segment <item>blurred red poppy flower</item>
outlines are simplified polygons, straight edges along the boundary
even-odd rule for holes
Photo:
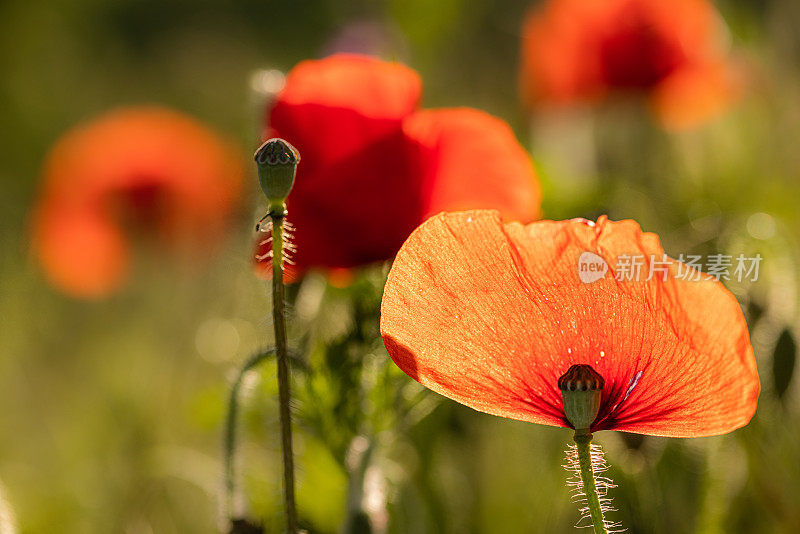
[[[238,152],[226,141],[194,119],[171,110],[154,107],[117,109],[69,131],[56,142],[45,163],[42,188],[33,214],[33,246],[46,276],[57,287],[74,296],[101,297],[118,288],[124,279],[130,259],[131,239],[153,239],[171,250],[207,252],[221,237],[232,207],[238,197],[242,176]]]
[[[388,278],[382,304],[381,330],[386,347],[396,364],[410,376],[434,391],[480,411],[509,418],[568,428],[557,380],[574,364],[591,365],[605,380],[599,413],[590,431],[609,429],[662,436],[687,437],[721,434],[746,425],[755,411],[760,383],[745,321],[735,297],[714,279],[703,274],[698,282],[679,278],[688,267],[664,256],[657,235],[642,232],[634,221],[541,221],[527,225],[503,224],[495,211],[472,211],[434,216],[417,229],[399,251]],[[650,278],[619,277],[626,257],[644,257],[644,268],[658,266],[660,271]],[[591,277],[579,271],[585,262],[596,264]]]
[[[294,226],[297,252],[292,255],[297,275],[314,266],[326,269],[348,268],[391,258],[416,226],[429,216],[440,211],[485,207],[498,209],[505,218],[530,222],[538,215],[540,192],[532,162],[506,123],[481,111],[466,108],[418,110],[422,84],[418,75],[406,66],[365,56],[335,55],[325,59],[301,62],[288,75],[285,86],[268,112],[268,137],[283,137],[298,149],[302,158],[288,203],[288,218]],[[256,254],[264,254],[268,246],[263,242]],[[259,264],[267,271],[269,262]]]
[[[521,80],[523,97],[533,105],[570,103],[599,100],[611,92],[637,92],[646,96],[664,126],[675,128],[689,127],[705,120],[725,109],[738,92],[737,74],[726,54],[724,25],[713,6],[705,0],[548,0],[542,8],[530,12],[523,29]]]

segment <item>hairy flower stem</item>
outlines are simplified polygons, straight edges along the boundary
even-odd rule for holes
[[[279,403],[284,479],[284,495],[287,530],[288,534],[294,534],[298,533],[294,483],[294,467],[292,439],[290,399],[290,381],[284,299],[283,266],[283,244],[284,222],[286,214],[285,205],[279,209],[271,209],[270,214],[272,221],[272,280],[273,320],[275,336],[278,387],[279,391]]]
[[[581,478],[583,483],[583,492],[585,493],[595,534],[607,534],[604,518],[598,493],[593,469],[590,449],[590,445],[592,438],[592,434],[587,430],[576,430],[574,436],[574,440],[576,444]]]

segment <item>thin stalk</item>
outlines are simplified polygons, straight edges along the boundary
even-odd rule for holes
[[[587,431],[575,431],[574,440],[576,444],[581,478],[583,483],[583,490],[586,496],[593,526],[595,534],[607,534],[603,513],[598,493],[592,464],[590,448],[590,443],[592,439],[592,434]]]
[[[274,354],[274,349],[253,355],[240,370],[231,388],[225,424],[224,447],[226,505],[229,517],[234,515],[233,505],[235,490],[235,456],[239,402],[239,394],[244,377],[247,373],[265,359]]]
[[[292,440],[290,397],[290,381],[284,299],[283,266],[283,244],[284,222],[286,212],[285,207],[280,210],[271,210],[270,215],[272,222],[272,282],[273,320],[275,336],[279,398],[279,406],[284,474],[284,495],[287,530],[288,534],[294,534],[298,532],[295,501],[294,476],[294,466]]]
[[[341,532],[345,534],[350,534],[364,531],[363,525],[359,523],[360,516],[366,516],[363,505],[365,477],[367,472],[375,445],[374,441],[363,436],[357,436],[352,440],[348,449],[347,467],[348,473],[348,482],[346,502],[346,515]]]

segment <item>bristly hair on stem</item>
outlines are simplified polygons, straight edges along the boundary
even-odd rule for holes
[[[591,512],[590,497],[587,493],[583,478],[587,474],[582,472],[579,450],[580,444],[569,444],[566,453],[566,463],[562,466],[573,475],[567,480],[567,484],[571,489],[571,501],[578,504],[581,517],[575,526],[579,528],[592,528],[595,524]],[[593,477],[594,483],[594,492],[602,514],[617,511],[612,505],[612,498],[608,496],[608,490],[617,487],[609,477],[597,475],[608,470],[609,467],[605,460],[603,450],[599,445],[586,443],[589,452],[590,468],[589,475]],[[624,532],[621,522],[617,522],[601,517],[603,531],[598,532],[595,526],[596,534],[619,532]]]
[[[286,325],[286,318],[284,301],[285,295],[283,280],[284,266],[284,223],[286,214],[285,205],[281,210],[271,209],[270,216],[272,223],[272,295],[273,317],[276,352],[282,451],[284,471],[284,500],[288,534],[295,534],[298,530],[295,496],[294,464],[292,438],[290,379]]]
[[[256,231],[260,233],[265,233],[268,235],[258,243],[259,250],[264,250],[263,254],[256,254],[255,259],[259,262],[263,262],[266,268],[266,273],[270,276],[272,275],[274,268],[272,260],[273,256],[273,222],[269,214],[256,225]],[[291,277],[295,274],[293,256],[297,252],[297,248],[294,242],[294,228],[289,221],[284,219],[283,223],[282,240],[282,271],[285,276]]]

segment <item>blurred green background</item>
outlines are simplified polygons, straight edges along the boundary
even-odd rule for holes
[[[665,439],[603,432],[595,439],[607,449],[618,519],[631,532],[799,532],[800,523],[800,387],[794,374],[798,328],[798,239],[800,232],[800,5],[794,0],[731,0],[715,2],[730,29],[734,52],[747,64],[751,82],[743,99],[720,119],[691,132],[665,133],[624,104],[571,118],[529,117],[516,97],[520,24],[529,2],[480,0],[268,1],[1,0],[0,13],[0,533],[158,533],[214,532],[224,522],[221,501],[221,431],[230,381],[247,355],[271,342],[268,290],[250,269],[252,225],[264,212],[252,172],[246,201],[224,251],[207,268],[188,271],[142,249],[125,290],[98,303],[69,299],[47,285],[30,256],[27,213],[36,195],[41,162],[52,142],[71,125],[122,104],[159,103],[187,112],[241,141],[243,162],[256,144],[264,97],[257,91],[258,69],[288,70],[298,61],[342,49],[369,52],[406,62],[423,75],[426,107],[469,105],[506,118],[533,155],[544,187],[545,217],[636,218],[646,230],[659,232],[668,253],[760,253],[764,258],[759,282],[728,284],[745,307],[763,383],[758,412],[749,426],[726,436],[691,440]],[[355,485],[363,490],[374,532],[455,533],[571,532],[579,514],[569,499],[562,462],[569,431],[492,418],[424,392],[390,364],[377,335],[377,308],[385,266],[361,274],[351,288],[336,288],[314,275],[294,290],[292,339],[315,374],[297,385],[299,500],[302,519],[311,532],[338,532]],[[248,498],[238,498],[237,509],[279,531],[280,497],[274,368],[246,377],[240,465]]]

